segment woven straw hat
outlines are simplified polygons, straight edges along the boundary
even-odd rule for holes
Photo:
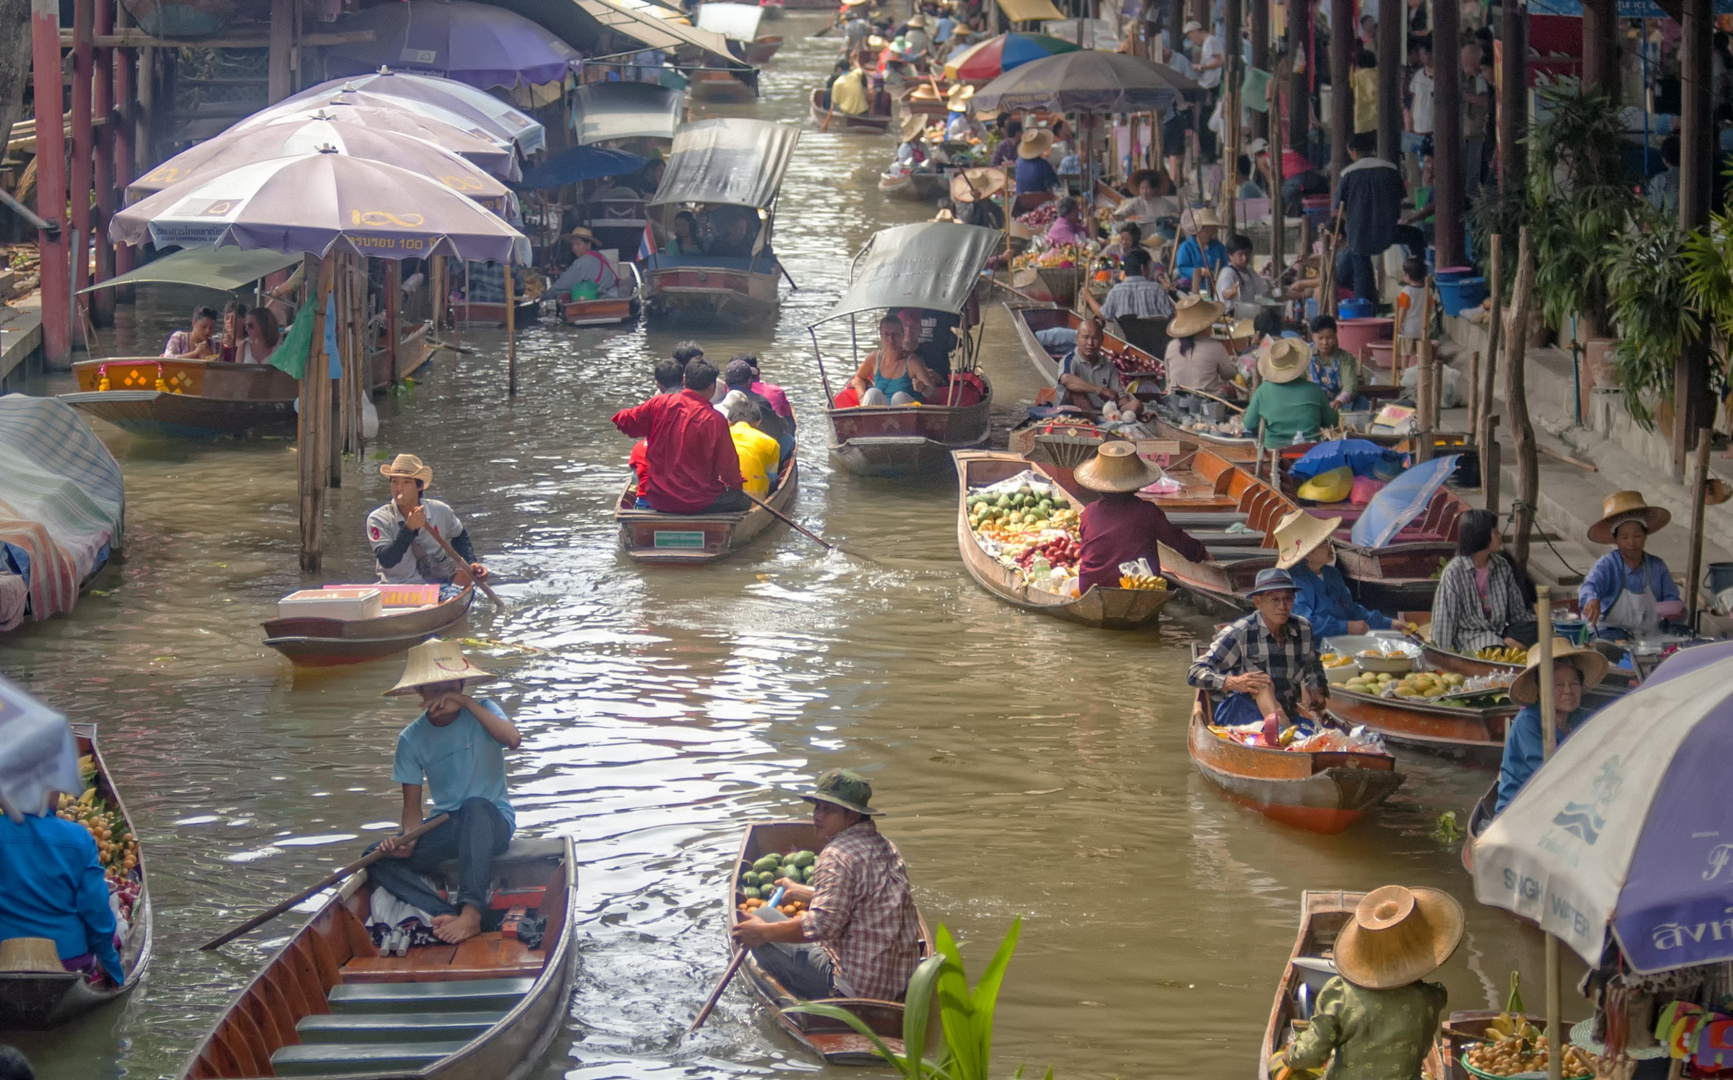
[[[1411,984],[1439,968],[1457,948],[1463,934],[1465,917],[1457,900],[1440,890],[1389,885],[1367,893],[1338,937],[1333,951],[1337,970],[1346,981],[1370,989],[1392,989]]]
[[[968,106],[975,93],[975,87],[970,84],[957,84],[947,94],[947,106],[949,111],[956,112],[967,111]]]
[[[1608,671],[1609,660],[1597,650],[1579,647],[1562,637],[1553,637],[1552,657],[1554,663],[1567,662],[1576,666],[1581,674],[1585,691],[1600,684]],[[1533,705],[1539,700],[1539,679],[1540,649],[1538,644],[1529,648],[1525,667],[1510,684],[1509,693],[1511,700],[1520,705]]]
[[[470,662],[464,655],[458,642],[434,638],[408,649],[405,671],[396,685],[384,692],[384,696],[403,696],[415,692],[419,687],[450,682],[475,682],[493,680],[495,676]]]
[[[1177,303],[1175,313],[1169,320],[1167,331],[1169,338],[1190,337],[1207,331],[1225,312],[1225,305],[1194,294],[1182,297]]]
[[[1278,338],[1267,344],[1258,358],[1258,372],[1266,382],[1287,383],[1307,376],[1310,359],[1310,347],[1296,338]]]
[[[424,487],[432,484],[433,472],[430,467],[424,464],[418,456],[411,454],[399,454],[388,464],[379,466],[379,473],[387,478],[400,477],[421,480]]]
[[[976,167],[960,171],[952,178],[950,189],[952,201],[958,203],[968,203],[995,196],[1005,189],[1007,181],[1006,173],[1000,169],[985,167]]]
[[[56,944],[52,939],[35,937],[18,937],[0,941],[0,971],[17,972],[65,973],[66,969],[60,961]]]
[[[924,15],[917,13],[905,23],[905,26],[911,28],[924,28],[928,25]]]
[[[593,247],[596,243],[596,238],[593,232],[587,227],[579,226],[571,229],[566,235],[564,239],[568,244],[575,239],[583,239],[588,241]]]
[[[1662,508],[1649,506],[1641,493],[1637,491],[1620,491],[1606,498],[1603,503],[1603,517],[1588,529],[1588,538],[1593,542],[1601,544],[1612,544],[1617,527],[1628,521],[1638,521],[1643,523],[1647,532],[1652,533],[1667,525],[1671,519],[1670,512]]]
[[[1074,475],[1080,485],[1092,490],[1104,492],[1133,492],[1161,480],[1164,474],[1160,468],[1138,456],[1135,445],[1122,439],[1104,442],[1096,451],[1095,456],[1076,468]]]
[[[926,128],[926,117],[918,114],[913,114],[904,117],[900,123],[900,132],[902,141],[906,142],[913,141],[919,138]]]
[[[939,101],[941,96],[937,90],[929,83],[922,83],[915,86],[909,95],[910,100],[927,101]]]
[[[1202,208],[1192,211],[1192,224],[1194,228],[1211,227],[1220,227],[1224,224],[1219,217],[1210,208]]]
[[[1303,562],[1310,553],[1320,545],[1327,542],[1342,522],[1342,517],[1320,518],[1301,510],[1295,510],[1281,519],[1274,531],[1278,556],[1276,565],[1282,569],[1289,569]]]
[[[1030,160],[1045,157],[1051,149],[1054,142],[1054,135],[1049,129],[1033,128],[1024,132],[1018,144],[1018,157]]]

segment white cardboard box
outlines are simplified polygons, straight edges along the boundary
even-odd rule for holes
[[[350,589],[323,589],[298,591],[279,600],[279,618],[303,617],[327,618],[348,621],[376,618],[382,614],[382,597],[378,588],[354,588]]]

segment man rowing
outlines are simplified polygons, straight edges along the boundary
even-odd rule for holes
[[[1296,588],[1288,570],[1273,568],[1259,571],[1248,597],[1257,609],[1224,627],[1188,671],[1188,684],[1227,695],[1217,703],[1213,719],[1217,725],[1234,726],[1263,721],[1267,737],[1273,738],[1301,702],[1320,710],[1326,701],[1326,679],[1308,621],[1292,614]]]
[[[391,463],[380,466],[380,473],[390,481],[391,499],[367,517],[367,534],[378,565],[381,582],[396,584],[450,584],[463,587],[488,576],[487,567],[476,561],[472,540],[451,507],[443,501],[423,498],[423,492],[432,481],[433,471],[414,454],[399,454]],[[456,562],[448,556],[437,537],[443,537],[464,562]]]
[[[815,861],[811,886],[779,879],[787,901],[804,901],[808,909],[786,920],[766,921],[755,912],[738,923],[732,932],[742,947],[751,948],[758,963],[796,997],[808,1000],[836,997],[902,1001],[911,975],[920,962],[920,927],[903,861],[894,844],[879,833],[872,819],[883,814],[870,806],[871,785],[851,770],[830,770],[820,776],[813,792],[800,797],[813,805],[813,821],[823,847]],[[777,945],[795,946],[786,951]]]

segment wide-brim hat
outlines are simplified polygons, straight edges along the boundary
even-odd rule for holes
[[[1649,506],[1641,493],[1637,491],[1619,491],[1603,500],[1603,517],[1589,528],[1587,536],[1593,543],[1612,544],[1617,527],[1628,521],[1639,521],[1643,523],[1647,532],[1652,533],[1667,525],[1671,519],[1670,512],[1662,508]]]
[[[1020,158],[1032,160],[1045,157],[1050,151],[1054,142],[1054,135],[1049,129],[1033,128],[1024,132],[1019,141],[1017,153]]]
[[[968,104],[975,95],[975,87],[971,84],[960,84],[951,88],[946,97],[949,111],[966,111]]]
[[[800,796],[803,800],[814,803],[825,802],[870,817],[882,816],[884,812],[870,806],[872,791],[871,784],[853,770],[841,769],[831,769],[820,775],[813,790]]]
[[[421,480],[424,487],[431,484],[434,472],[415,455],[404,453],[396,456],[391,463],[379,466],[379,473],[387,478],[400,477]]]
[[[1165,184],[1165,176],[1157,169],[1141,169],[1132,173],[1127,179],[1126,183],[1132,194],[1136,195],[1140,184],[1147,179],[1159,190]]]
[[[1200,208],[1192,211],[1191,220],[1194,228],[1211,227],[1221,227],[1223,223],[1213,210],[1208,208]]]
[[[1257,363],[1259,374],[1265,381],[1275,383],[1287,383],[1305,377],[1308,371],[1310,359],[1310,347],[1297,338],[1277,338],[1268,343],[1260,353]]]
[[[1190,337],[1208,330],[1225,312],[1225,305],[1195,294],[1182,297],[1177,303],[1174,315],[1170,317],[1167,332],[1170,338]]]
[[[384,692],[383,696],[404,696],[423,686],[454,682],[475,682],[492,680],[497,677],[472,663],[463,653],[459,643],[434,638],[408,649],[404,673],[395,686]]]
[[[1255,320],[1250,318],[1240,318],[1231,325],[1229,332],[1230,340],[1243,340],[1252,338],[1257,335]]]
[[[911,114],[900,121],[899,130],[903,141],[907,142],[919,139],[927,127],[927,117],[917,114]]]
[[[1552,662],[1568,662],[1576,666],[1581,674],[1585,691],[1599,685],[1604,679],[1609,667],[1608,659],[1595,649],[1578,647],[1563,637],[1553,637]],[[1525,706],[1535,704],[1539,698],[1539,682],[1540,648],[1538,644],[1529,648],[1524,670],[1518,674],[1509,687],[1509,696],[1514,703]]]
[[[1342,517],[1320,518],[1303,510],[1295,510],[1282,518],[1274,530],[1277,554],[1277,567],[1286,570],[1301,563],[1315,549],[1329,540],[1342,521]]]
[[[596,243],[596,238],[593,232],[587,227],[579,226],[571,229],[562,239],[568,244],[575,239],[583,239],[589,242],[593,247]]]
[[[1111,440],[1098,447],[1094,456],[1076,468],[1074,474],[1078,484],[1090,490],[1121,493],[1137,491],[1162,479],[1164,474],[1161,469],[1138,455],[1134,444],[1121,440]]]
[[[1295,592],[1297,588],[1288,570],[1284,568],[1269,568],[1258,571],[1253,586],[1245,593],[1248,598],[1267,592],[1282,591]]]
[[[914,86],[909,95],[910,100],[931,101],[939,101],[942,94],[930,83],[924,82]]]
[[[952,202],[967,203],[994,196],[1005,190],[1008,177],[1003,170],[989,167],[976,167],[963,170],[952,177],[950,188]]]
[[[1333,947],[1337,972],[1348,982],[1370,989],[1392,989],[1411,984],[1438,969],[1454,953],[1462,938],[1465,921],[1463,910],[1454,898],[1440,890],[1389,885],[1370,892],[1359,902],[1353,917],[1341,931]]]
[[[927,22],[923,14],[917,13],[905,23],[905,26],[911,28],[926,28]]]
[[[64,974],[66,970],[59,957],[56,943],[53,939],[36,937],[17,937],[0,941],[0,972],[31,972]]]

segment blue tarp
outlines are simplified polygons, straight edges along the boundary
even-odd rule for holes
[[[595,178],[634,175],[642,169],[646,159],[627,152],[595,146],[578,146],[559,153],[526,172],[520,186],[526,189],[546,189]]]
[[[1449,455],[1416,466],[1389,483],[1375,495],[1351,530],[1351,540],[1354,545],[1369,548],[1379,548],[1388,545],[1396,535],[1427,507],[1433,495],[1455,471],[1460,455]]]
[[[1617,0],[1617,14],[1619,18],[1665,19],[1671,17],[1657,5],[1647,0]],[[1531,0],[1527,10],[1531,14],[1582,17],[1582,6],[1579,0]],[[1713,0],[1713,11],[1717,14],[1733,14],[1733,0]]]
[[[1357,439],[1344,439],[1319,443],[1309,450],[1288,469],[1289,473],[1297,480],[1303,482],[1316,476],[1345,466],[1351,468],[1355,476],[1370,476],[1380,479],[1389,479],[1401,472],[1401,456],[1394,451],[1367,440]]]

